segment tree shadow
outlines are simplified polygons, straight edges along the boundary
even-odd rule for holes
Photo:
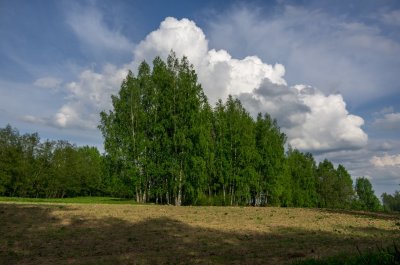
[[[382,212],[374,212],[362,211],[350,210],[330,209],[318,209],[322,212],[332,213],[336,213],[350,215],[358,217],[363,217],[372,219],[391,220],[400,220],[400,213],[394,212],[390,213]]]
[[[136,223],[112,217],[96,219],[73,215],[68,221],[53,214],[55,211],[59,212],[74,211],[73,206],[0,204],[0,264],[283,264],[301,258],[320,257],[339,253],[343,251],[355,253],[357,245],[362,249],[375,244],[376,238],[357,237],[351,238],[337,233],[319,232],[313,232],[303,229],[280,227],[271,232],[257,233],[250,233],[245,231],[229,232],[189,225],[167,217],[151,218]],[[388,237],[388,230],[377,231],[383,234]],[[398,235],[392,236],[395,240],[400,239]]]

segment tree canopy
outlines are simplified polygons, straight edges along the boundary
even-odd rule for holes
[[[177,205],[186,204],[250,205],[274,205],[312,207],[350,208],[355,199],[351,176],[341,164],[336,169],[330,161],[324,160],[317,167],[313,156],[290,148],[285,155],[286,136],[282,133],[276,121],[267,114],[260,113],[254,120],[238,99],[229,96],[225,102],[219,100],[214,108],[210,106],[194,71],[186,58],[178,59],[172,51],[165,63],[158,57],[154,59],[152,69],[145,61],[139,66],[137,77],[131,71],[124,81],[118,95],[112,97],[113,109],[108,112],[102,112],[100,128],[104,137],[106,154],[110,160],[110,173],[132,185],[131,191],[138,202],[172,203]]]
[[[31,197],[43,197],[48,198],[84,195],[101,195],[103,190],[102,183],[102,158],[97,148],[88,146],[78,147],[65,141],[48,141],[41,142],[37,133],[20,135],[17,129],[14,129],[9,125],[4,128],[0,129],[0,195],[10,196]]]
[[[180,205],[270,205],[300,207],[354,208],[366,210],[380,210],[380,203],[374,194],[370,182],[364,178],[358,179],[354,188],[351,177],[343,165],[335,166],[327,159],[317,165],[311,153],[305,153],[286,145],[286,135],[281,132],[277,121],[266,113],[260,113],[254,119],[237,98],[230,96],[224,101],[219,100],[214,107],[210,105],[197,78],[196,72],[185,56],[179,60],[172,51],[165,63],[159,56],[154,59],[152,67],[145,62],[141,63],[135,76],[131,71],[125,78],[117,95],[112,96],[112,110],[100,112],[100,129],[103,135],[105,153],[101,155],[95,147],[78,147],[65,141],[41,141],[37,133],[20,135],[17,129],[8,126],[0,130],[0,195],[36,197],[69,197],[87,195],[104,195],[133,198],[138,202],[144,203],[149,202]],[[395,209],[391,196],[385,194],[384,203]]]
[[[400,191],[395,191],[393,195],[385,193],[382,194],[383,208],[388,211],[399,211],[400,213]]]

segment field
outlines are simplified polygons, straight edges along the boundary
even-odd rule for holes
[[[106,199],[101,203],[73,203],[13,202],[3,200],[0,204],[0,264],[227,264],[286,264],[299,259],[357,253],[357,247],[362,251],[368,251],[400,241],[400,222],[399,215],[379,214],[359,212],[343,212],[321,209],[234,207],[184,207],[125,204],[108,204]]]

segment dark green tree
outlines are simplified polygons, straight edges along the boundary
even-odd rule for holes
[[[287,160],[288,168],[290,176],[290,180],[292,192],[292,205],[298,207],[313,207],[317,206],[317,199],[318,201],[316,185],[315,181],[316,167],[315,162],[313,156],[309,153],[304,154],[299,151],[295,149],[289,148],[287,156]]]
[[[5,126],[7,127],[0,129],[0,191],[2,195],[11,196],[16,196],[19,188],[23,185],[23,182],[21,168],[23,162],[23,158],[22,149],[20,142],[20,136],[18,131],[14,129],[9,125]]]
[[[384,210],[389,211],[400,211],[400,193],[399,191],[395,191],[395,192],[393,195],[385,193],[382,194],[382,199]]]
[[[340,165],[339,164],[336,171],[337,175],[337,179],[336,188],[338,194],[337,203],[338,204],[340,208],[350,208],[352,203],[353,202],[355,193],[353,187],[353,182],[351,178],[351,176],[347,171],[344,166]]]
[[[338,208],[339,206],[337,202],[339,195],[337,190],[335,189],[337,185],[337,176],[336,171],[332,163],[326,159],[318,165],[316,177],[318,197],[319,197],[318,203],[319,207],[326,208],[324,207],[331,208]]]
[[[356,183],[355,188],[358,199],[358,204],[361,210],[375,211],[380,210],[381,206],[379,199],[375,196],[374,191],[370,182],[367,178],[362,177],[356,179]]]
[[[319,197],[319,207],[338,208],[350,208],[352,201],[354,197],[354,192],[352,186],[352,182],[351,177],[343,166],[340,164],[336,170],[331,162],[325,159],[324,161],[319,164],[317,171],[317,190]]]
[[[204,130],[198,129],[202,126],[202,107],[207,104],[201,87],[197,82],[197,75],[185,57],[180,60],[176,58],[175,54],[171,53],[165,64],[159,57],[153,61],[153,71],[145,62],[140,65],[137,78],[130,72],[122,85],[118,96],[113,96],[113,110],[108,113],[102,112],[100,128],[105,140],[105,149],[113,164],[119,164],[117,174],[119,178],[128,179],[132,186],[132,191],[138,202],[144,202],[152,200],[181,205],[184,198],[183,194],[184,190],[188,192],[186,200],[193,201],[193,196],[198,196],[198,191],[204,188],[199,186],[199,178],[204,178],[204,173],[200,174],[197,170],[191,171],[192,167],[204,167],[199,155],[195,159],[196,153],[194,149],[200,138],[200,134],[204,134]],[[196,176],[190,176],[196,172]]]
[[[274,120],[267,114],[263,115],[259,112],[255,125],[256,152],[258,161],[256,162],[255,166],[258,176],[256,184],[252,190],[252,194],[254,202],[258,201],[262,204],[269,203],[276,205],[284,204],[282,196],[289,191],[286,186],[288,179],[285,179],[284,169],[285,165],[285,154],[284,145],[286,141],[286,136],[281,132],[276,120]]]

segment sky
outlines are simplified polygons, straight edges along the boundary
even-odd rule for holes
[[[400,188],[400,1],[395,1],[217,1],[124,1],[108,0],[100,1],[0,0],[0,128],[10,124],[22,133],[38,132],[42,139],[67,140],[78,145],[92,145],[103,151],[102,137],[98,129],[100,111],[111,109],[111,95],[116,94],[129,69],[136,73],[138,64],[144,60],[151,63],[155,56],[166,58],[172,48],[179,57],[185,55],[194,66],[200,82],[211,104],[230,95],[240,99],[247,110],[254,116],[259,112],[268,112],[278,123],[287,136],[288,144],[305,152],[311,152],[318,162],[326,158],[336,165],[343,164],[354,178],[364,176],[370,180],[378,197],[384,192],[391,193]]]

